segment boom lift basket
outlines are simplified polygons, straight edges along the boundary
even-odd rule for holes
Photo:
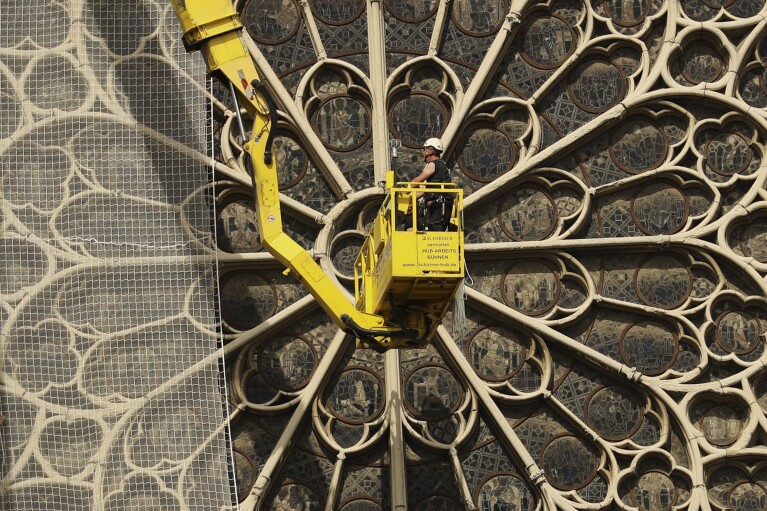
[[[382,316],[388,324],[427,331],[424,339],[414,340],[403,347],[417,347],[428,341],[446,313],[464,277],[463,191],[454,184],[436,183],[393,183],[393,175],[387,176],[388,192],[358,257],[355,266],[355,293],[357,310]]]

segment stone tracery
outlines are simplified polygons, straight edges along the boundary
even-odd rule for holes
[[[763,1],[493,2],[481,9],[469,1],[322,1],[242,2],[243,18],[255,40],[252,49],[285,113],[276,152],[287,170],[281,183],[288,232],[316,254],[325,270],[350,288],[350,259],[380,198],[389,137],[403,144],[393,166],[403,180],[418,171],[420,139],[437,133],[445,139],[456,178],[467,192],[468,325],[447,323],[431,348],[384,356],[355,349],[257,244],[228,96],[205,85],[198,56],[183,54],[167,5],[148,0],[126,3],[119,15],[138,20],[128,28],[114,25],[96,2],[54,2],[31,17],[27,7],[15,11],[0,44],[1,251],[8,262],[0,289],[4,399],[13,409],[1,474],[18,509],[41,504],[45,490],[109,509],[139,509],[143,498],[206,510],[199,487],[214,479],[227,506],[227,473],[209,474],[205,454],[223,448],[223,421],[203,406],[198,382],[218,385],[218,366],[193,342],[224,343],[238,495],[246,508],[259,498],[269,509],[322,509],[330,501],[342,509],[387,509],[403,500],[411,509],[460,509],[465,501],[481,509],[725,509],[762,509],[767,498],[765,467],[765,337],[767,333],[765,148],[767,142]],[[52,30],[28,30],[31,22],[62,18],[89,20]],[[219,158],[215,190],[206,181],[211,137]],[[126,298],[117,296],[139,273],[152,284]],[[370,67],[372,54],[383,55],[386,74]],[[210,111],[211,134],[199,122]],[[390,484],[399,473],[406,489]],[[184,180],[192,168],[203,178]],[[33,424],[35,436],[20,433]]]

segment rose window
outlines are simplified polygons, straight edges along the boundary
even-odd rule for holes
[[[331,322],[313,297],[261,247],[239,129],[227,88],[207,79],[201,55],[185,53],[171,4],[153,0],[3,3],[0,41],[0,356],[0,472],[7,509],[362,510],[762,510],[767,506],[767,169],[767,33],[764,1],[708,1],[248,0],[237,2],[253,57],[280,110],[275,149],[285,229],[352,298],[355,259],[384,195],[382,183],[389,168],[404,182],[421,172],[423,140],[440,136],[453,179],[465,192],[466,322],[450,314],[428,348],[380,353],[363,349]]]

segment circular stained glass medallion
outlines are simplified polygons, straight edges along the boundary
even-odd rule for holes
[[[761,221],[759,222],[753,222],[743,229],[739,237],[739,245],[744,254],[748,257],[752,257],[762,263],[767,263],[767,223]]]
[[[320,499],[315,492],[306,486],[294,483],[289,483],[280,487],[271,503],[268,511],[294,511],[300,509],[304,511],[319,511],[323,509]]]
[[[352,424],[357,424],[369,421],[379,416],[384,406],[384,387],[379,378],[372,372],[363,368],[355,367],[343,371],[337,378],[328,399],[329,408],[335,417]]]
[[[594,479],[598,466],[598,460],[592,448],[581,440],[570,434],[566,434],[553,438],[543,449],[541,464],[547,479],[551,485],[560,490],[569,490],[582,488]]]
[[[578,67],[572,74],[572,79],[568,91],[574,103],[585,111],[595,113],[601,113],[618,104],[625,96],[627,89],[626,80],[622,71],[611,62],[603,60],[593,60]]]
[[[297,337],[279,336],[263,344],[258,355],[258,364],[259,370],[264,380],[274,387],[286,391],[293,391],[306,385],[314,371],[317,360],[317,355],[313,346],[304,337]]]
[[[253,198],[239,195],[228,198],[223,202],[218,212],[217,237],[218,246],[227,252],[234,253],[240,253],[257,252],[263,249],[259,236],[258,223]]]
[[[564,63],[574,51],[576,37],[572,29],[564,19],[554,16],[541,16],[526,24],[523,37],[523,45],[520,55],[530,64],[541,69],[555,69]]]
[[[684,49],[681,61],[682,75],[685,79],[693,84],[716,81],[721,77],[724,70],[724,62],[722,57],[715,48],[705,42],[697,42],[690,45]]]
[[[740,438],[747,416],[743,409],[735,404],[726,404],[722,405],[711,405],[703,410],[695,424],[711,444],[722,447],[730,445]]]
[[[672,480],[666,474],[655,471],[650,471],[640,476],[633,491],[631,493],[632,503],[642,511],[671,511],[673,507],[677,502],[679,494]]]
[[[317,133],[323,142],[331,149],[338,151],[349,151],[359,148],[369,138],[371,131],[370,114],[366,106],[355,99],[345,95],[341,95],[328,98],[322,102],[315,116],[314,123]]]
[[[625,388],[616,386],[602,388],[594,392],[588,399],[585,410],[586,422],[604,439],[614,441],[626,439],[638,430],[643,420],[643,410],[639,396]]]
[[[719,345],[725,350],[731,353],[740,354],[752,352],[763,339],[761,324],[751,315],[742,311],[731,311],[723,314],[716,320],[716,339]]]
[[[519,334],[510,328],[499,326],[495,327],[486,327],[479,330],[475,333],[469,342],[468,351],[468,356],[477,373],[484,379],[490,381],[504,381],[509,379],[521,369],[527,357],[527,350],[519,338]]]
[[[387,10],[399,20],[409,23],[415,23],[420,22],[430,17],[435,14],[439,5],[439,0],[384,0]]]
[[[649,14],[652,7],[652,0],[604,0],[603,5],[606,13],[612,18],[613,22],[620,26],[631,27],[641,24]]]
[[[417,419],[432,421],[439,421],[449,418],[463,400],[464,393],[460,385],[451,372],[444,367],[436,365],[428,365],[415,368],[405,379],[405,405]]]
[[[631,211],[633,219],[639,228],[648,235],[655,235],[672,234],[679,231],[684,225],[687,219],[689,211],[686,198],[681,190],[670,183],[659,181],[642,187],[638,190],[631,202]]]
[[[631,325],[625,329],[621,336],[620,343],[620,354],[628,366],[633,367],[647,375],[660,375],[673,365],[679,352],[679,346],[677,336],[664,325],[655,321],[644,321]]]
[[[767,492],[763,486],[752,482],[744,482],[735,486],[731,491],[728,498],[729,508],[734,511],[759,511],[767,509]]]
[[[286,41],[295,35],[301,25],[301,16],[299,8],[295,0],[250,0],[242,11],[243,23],[248,27],[250,35],[257,41],[264,44],[279,44]]]
[[[426,92],[415,92],[395,102],[390,113],[390,123],[393,135],[401,140],[404,145],[411,148],[421,148],[425,140],[430,137],[437,137],[442,134],[448,115],[446,108],[441,104],[433,94]]]
[[[513,265],[501,278],[501,291],[503,300],[506,305],[526,314],[533,315],[545,313],[555,305],[559,298],[561,291],[561,283],[558,275],[545,263],[535,260],[521,261]]]
[[[298,143],[293,138],[285,136],[277,136],[274,141],[273,146],[273,151],[276,168],[279,169],[278,175],[279,189],[284,190],[289,189],[301,182],[307,171],[309,162],[306,154]]]
[[[533,500],[527,487],[524,483],[516,474],[503,473],[488,477],[480,486],[477,495],[477,510],[499,510],[532,511],[533,507]]]
[[[223,318],[229,324],[239,329],[248,329],[256,326],[273,315],[277,305],[277,294],[275,286],[253,271],[237,271],[225,275],[221,284],[221,301]]]
[[[471,132],[463,143],[463,148],[458,157],[457,162],[462,171],[473,180],[481,182],[491,182],[511,169],[516,161],[517,155],[515,144],[507,133],[496,129],[480,128]]]
[[[452,19],[458,29],[467,34],[476,37],[482,37],[490,35],[498,31],[503,23],[508,10],[508,5],[507,0],[484,0],[480,2],[473,0],[467,0],[463,1],[455,1],[451,3],[451,13]]]
[[[365,238],[362,233],[355,231],[349,231],[338,235],[332,242],[330,254],[333,266],[339,274],[349,279],[353,279],[356,259],[363,245]]]
[[[381,511],[382,509],[380,504],[370,499],[362,498],[354,499],[342,505],[339,509],[339,511]]]
[[[498,209],[499,222],[504,233],[514,241],[532,241],[545,239],[551,234],[557,225],[558,215],[557,206],[549,195],[542,190],[535,187],[526,186],[515,189],[506,195],[499,204]]]
[[[725,176],[729,176],[740,173],[746,170],[750,164],[753,155],[748,143],[740,134],[734,133],[719,133],[708,141],[705,147],[704,152],[706,159],[706,163],[715,173]]]
[[[688,297],[692,289],[692,274],[688,267],[680,260],[672,256],[661,255],[647,259],[635,273],[635,283],[638,296],[645,304],[664,309],[672,309],[682,304]]]
[[[609,153],[614,162],[623,170],[630,173],[638,173],[657,168],[666,158],[668,147],[667,138],[663,130],[643,118],[627,122],[617,129],[610,137]]]

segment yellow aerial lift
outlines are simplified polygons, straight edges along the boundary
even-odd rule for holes
[[[393,348],[419,347],[428,343],[445,314],[464,277],[462,206],[462,190],[451,184],[412,183],[395,183],[392,171],[387,172],[387,195],[356,262],[356,304],[350,303],[336,283],[328,277],[310,255],[282,230],[277,171],[272,153],[272,143],[276,132],[277,108],[268,91],[260,81],[255,65],[242,38],[242,23],[229,0],[171,0],[182,29],[186,51],[201,50],[211,74],[229,86],[235,101],[235,108],[243,138],[246,165],[251,174],[261,241],[264,247],[304,284],[338,326],[355,335],[360,346],[383,351]],[[447,231],[429,231],[418,219],[426,206],[420,198],[426,193],[437,194],[446,206]],[[246,136],[239,105],[246,111],[252,122],[250,137]]]

